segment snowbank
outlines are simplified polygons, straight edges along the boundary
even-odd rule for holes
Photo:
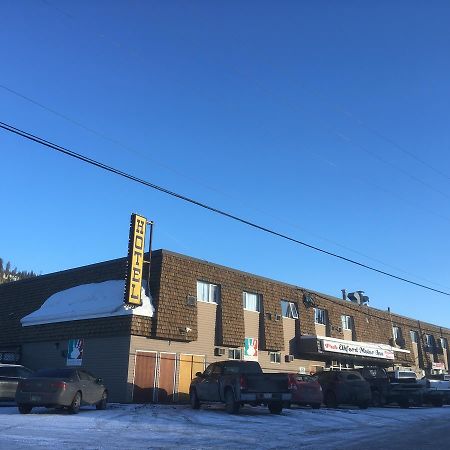
[[[126,308],[123,302],[125,285],[124,280],[112,280],[104,282],[80,285],[57,293],[49,297],[39,309],[21,319],[22,326],[27,326],[59,322],[105,317],[121,316],[128,315],[137,315],[149,317],[153,316],[154,309],[151,299],[145,295],[144,289],[142,289],[142,306],[131,309]]]

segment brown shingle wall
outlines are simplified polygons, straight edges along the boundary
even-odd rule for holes
[[[160,303],[157,318],[156,337],[181,340],[195,338],[197,331],[197,308],[187,307],[185,303],[187,295],[196,295],[196,281],[201,280],[221,285],[221,304],[218,310],[218,320],[216,330],[216,344],[229,347],[242,346],[245,335],[242,295],[243,290],[262,294],[263,311],[260,316],[261,350],[284,350],[282,321],[275,321],[275,314],[281,314],[280,300],[285,299],[297,303],[300,319],[296,323],[296,336],[315,334],[313,307],[307,307],[303,302],[304,289],[261,277],[163,250]],[[344,339],[341,320],[341,314],[353,316],[355,327],[354,340],[387,344],[392,343],[392,325],[400,325],[405,341],[405,348],[412,353],[406,354],[396,352],[396,363],[413,364],[412,348],[410,330],[418,330],[417,321],[387,312],[361,306],[329,296],[312,292],[317,306],[327,310],[330,323],[328,330],[330,336]],[[436,340],[442,335],[450,341],[450,331],[433,325],[421,323],[422,336],[426,333],[433,334]],[[179,329],[186,326],[192,328],[192,335],[188,338],[179,335]],[[443,361],[443,355],[438,353],[427,357],[435,361]],[[266,312],[271,314],[270,320]]]
[[[20,323],[21,318],[38,309],[49,297],[57,292],[82,284],[95,283],[115,279],[124,279],[126,259],[119,259],[107,262],[28,279],[16,282],[0,285],[0,304],[1,308],[0,321],[0,345],[8,345],[41,340],[65,338],[71,336],[80,336],[80,331],[87,335],[92,336],[120,334],[128,334],[130,319],[126,318],[103,319],[87,320],[46,325],[40,325],[28,327],[22,327]],[[79,330],[75,334],[74,329]]]

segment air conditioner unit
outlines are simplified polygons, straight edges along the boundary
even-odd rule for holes
[[[197,299],[196,297],[192,295],[188,295],[186,300],[186,304],[189,306],[195,306],[196,304]]]
[[[226,349],[224,348],[216,347],[214,351],[215,356],[224,356],[226,352]]]
[[[277,321],[281,320],[281,315],[279,314],[275,314],[275,321]]]
[[[289,355],[285,355],[285,362],[293,362],[294,360],[294,355],[288,354]]]
[[[272,313],[268,312],[265,314],[266,319],[268,320],[272,320]]]

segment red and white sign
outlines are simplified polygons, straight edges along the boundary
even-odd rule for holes
[[[433,362],[432,365],[432,369],[441,370],[445,370],[445,366],[444,363],[440,362]]]
[[[382,347],[375,344],[361,343],[356,342],[351,344],[344,341],[342,342],[334,341],[325,339],[321,339],[322,346],[322,350],[328,352],[347,354],[390,360],[394,360],[394,352],[391,350]]]

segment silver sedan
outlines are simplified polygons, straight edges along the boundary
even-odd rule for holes
[[[20,414],[26,414],[30,413],[33,407],[42,406],[50,408],[57,407],[63,407],[68,409],[72,413],[77,413],[81,405],[95,405],[97,409],[105,409],[107,404],[108,392],[101,379],[95,377],[88,372],[80,369],[66,368],[60,369],[44,369],[36,372],[33,377],[20,381],[16,393],[16,400]]]

